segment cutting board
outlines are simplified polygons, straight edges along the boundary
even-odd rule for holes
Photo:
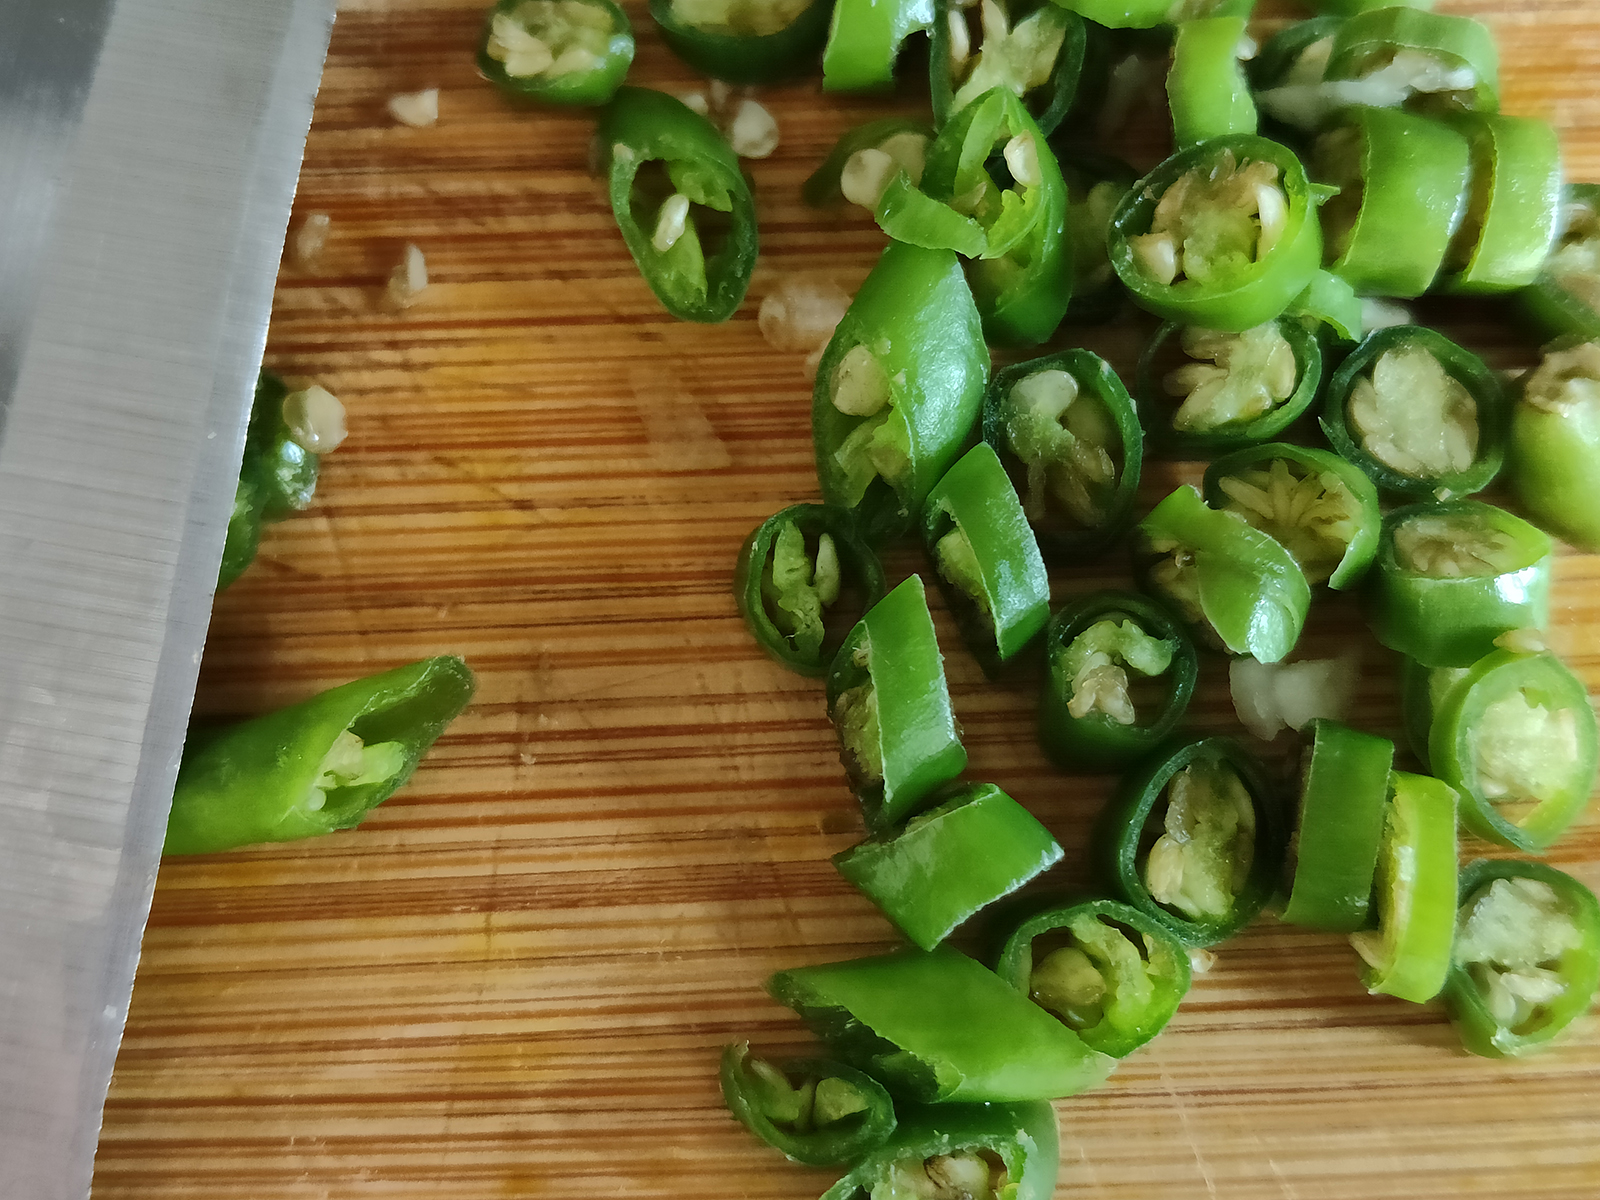
[[[802,355],[769,350],[754,320],[760,297],[802,270],[856,288],[884,242],[865,214],[807,211],[796,189],[844,128],[916,101],[823,97],[814,81],[762,93],[782,126],[778,153],[753,164],[763,252],[746,304],[727,325],[700,327],[667,319],[637,275],[587,163],[590,114],[514,109],[476,76],[471,60],[484,0],[351,0],[340,13],[305,162],[296,213],[329,212],[333,231],[318,269],[280,275],[268,364],[331,388],[348,406],[352,436],[327,463],[313,509],[270,530],[252,572],[218,600],[196,707],[206,717],[253,715],[354,677],[442,651],[465,654],[481,678],[477,702],[440,742],[412,783],[357,830],[317,841],[163,864],[99,1152],[96,1200],[487,1200],[506,1197],[814,1198],[833,1177],[783,1162],[744,1133],[721,1108],[714,1078],[719,1047],[742,1038],[777,1054],[810,1046],[809,1034],[761,988],[773,970],[880,951],[896,941],[887,922],[836,875],[827,858],[861,836],[818,687],[768,663],[742,627],[729,586],[743,536],[779,506],[816,496]],[[1287,928],[1269,917],[1220,950],[1166,1032],[1093,1093],[1062,1103],[1062,1195],[1092,1200],[1348,1200],[1600,1196],[1600,1026],[1587,1019],[1549,1056],[1509,1065],[1466,1057],[1439,1009],[1366,995],[1345,940]],[[1600,6],[1589,0],[1441,2],[1493,24],[1504,55],[1504,107],[1559,124],[1572,178],[1600,180]],[[1085,833],[1113,780],[1056,773],[1033,746],[1036,680],[987,684],[940,609],[938,626],[975,779],[996,782],[1039,814],[1068,850],[1050,885],[1086,887]],[[1309,655],[1365,646],[1355,723],[1397,732],[1393,658],[1368,640],[1352,601],[1321,598],[1304,644]],[[1600,559],[1567,555],[1558,563],[1553,644],[1600,690]],[[1527,365],[1532,351],[1492,304],[1423,309],[1501,366]],[[640,36],[634,81],[681,92],[705,85],[664,50],[639,2],[629,6]],[[404,314],[381,308],[382,282],[408,240],[424,251],[432,283]],[[1600,888],[1600,809],[1562,840],[1549,859]],[[1236,731],[1223,665],[1208,660],[1189,725]],[[441,88],[438,125],[410,130],[386,117],[387,96],[427,85]],[[1116,559],[1056,574],[1057,599],[1126,577]],[[1126,371],[1148,324],[1083,336]],[[1145,113],[1124,152],[1145,166],[1164,154],[1158,120]],[[1147,469],[1146,506],[1196,468],[1161,463]],[[889,555],[895,577],[922,565],[909,548]]]

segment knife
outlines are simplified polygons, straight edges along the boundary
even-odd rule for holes
[[[0,1196],[8,1200],[81,1200],[89,1191],[93,1155],[152,894],[168,806],[186,728],[285,229],[333,17],[331,0],[0,0],[0,519]]]

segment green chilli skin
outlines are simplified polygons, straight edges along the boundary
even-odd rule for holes
[[[1350,17],[1338,31],[1329,59],[1326,76],[1330,80],[1355,79],[1402,51],[1425,54],[1450,66],[1470,68],[1476,79],[1470,95],[1463,98],[1443,93],[1432,97],[1421,93],[1413,97],[1410,106],[1428,111],[1447,112],[1463,109],[1492,112],[1498,108],[1498,50],[1492,33],[1486,25],[1465,17],[1437,14],[1416,7],[1374,7]]]
[[[1446,784],[1433,778],[1396,771],[1390,775],[1390,790],[1375,876],[1374,899],[1378,928],[1351,934],[1363,962],[1362,980],[1370,993],[1391,995],[1418,1004],[1431,1000],[1443,988],[1451,961],[1457,880],[1456,793]]]
[[[914,1168],[931,1159],[983,1152],[999,1159],[1009,1182],[999,1193],[1008,1200],[1050,1200],[1055,1191],[1059,1165],[1059,1145],[1055,1111],[1047,1102],[1016,1104],[942,1104],[934,1106],[904,1105],[900,1125],[893,1137],[824,1193],[820,1200],[855,1200],[863,1195],[883,1196],[900,1195],[907,1167]]]
[[[223,728],[202,728],[191,731],[179,772],[167,827],[164,854],[202,854],[262,843],[291,841],[353,828],[409,779],[427,750],[470,700],[476,684],[473,674],[461,658],[440,656],[349,683],[282,710]],[[346,783],[328,777],[331,754],[348,733],[371,749],[387,748],[390,761],[380,779],[352,774]]]
[[[1216,137],[1257,133],[1258,113],[1238,56],[1238,47],[1245,34],[1246,22],[1242,17],[1225,16],[1183,21],[1178,26],[1166,88],[1174,126],[1175,144],[1181,148]]]
[[[1052,618],[1045,635],[1046,675],[1039,711],[1039,744],[1055,765],[1069,771],[1110,770],[1124,767],[1150,752],[1172,733],[1187,710],[1198,677],[1198,657],[1192,640],[1172,613],[1150,598],[1129,592],[1101,591],[1068,603]],[[1104,711],[1091,711],[1075,717],[1070,708],[1075,696],[1075,683],[1066,666],[1073,642],[1102,620],[1134,623],[1143,633],[1163,644],[1172,657],[1160,677],[1166,687],[1156,712],[1135,715],[1133,724],[1122,724]]]
[[[919,1103],[974,1102],[1000,1103],[1063,1098],[1100,1084],[1115,1066],[1116,1060],[1091,1049],[1075,1034],[981,964],[945,945],[930,951],[908,949],[886,955],[793,969],[773,975],[766,986],[776,1000],[794,1009],[841,1058],[884,1082],[896,1096]]]
[[[586,70],[568,72],[554,77],[508,75],[504,62],[490,53],[494,21],[497,16],[511,16],[524,5],[525,0],[498,0],[487,15],[477,54],[477,65],[481,74],[508,96],[514,99],[566,106],[598,106],[609,102],[622,84],[634,58],[635,42],[631,24],[625,12],[611,0],[582,0],[587,6],[597,9],[608,18],[609,28],[603,49],[595,55],[596,61]]]
[[[989,378],[989,353],[983,338],[982,322],[955,253],[891,242],[851,303],[820,359],[813,396],[813,438],[823,501],[854,510],[866,538],[875,542],[910,531],[919,517],[931,489],[964,450],[978,419]],[[835,375],[849,353],[864,346],[888,382],[884,433],[900,437],[903,469],[892,482],[876,474],[859,497],[853,493],[848,463],[840,459],[848,438],[872,418],[846,414],[834,404]]]
[[[1547,121],[1482,113],[1452,115],[1448,122],[1465,136],[1472,150],[1473,173],[1465,219],[1452,244],[1441,289],[1456,294],[1496,294],[1510,292],[1532,285],[1538,277],[1559,234],[1562,215],[1562,163],[1557,133]]]
[[[885,595],[884,571],[876,553],[860,535],[851,512],[825,505],[803,504],[786,507],[759,525],[743,543],[736,563],[733,592],[742,617],[759,645],[772,659],[795,673],[811,677],[823,677],[837,652],[840,638],[824,638],[814,653],[798,643],[796,637],[777,628],[764,589],[780,530],[786,524],[793,524],[812,544],[824,533],[832,540],[844,578],[859,592],[861,612],[868,611]]]
[[[1364,316],[1362,302],[1352,286],[1344,279],[1325,270],[1318,270],[1305,291],[1291,304],[1287,314],[1322,335],[1325,357],[1335,353],[1334,362],[1363,337]]]
[[[265,524],[282,520],[308,507],[312,501],[320,471],[320,456],[296,443],[283,414],[283,403],[290,389],[278,375],[263,369],[257,381],[233,507],[230,513],[216,591],[230,587],[254,560]]]
[[[1088,1046],[1121,1059],[1149,1042],[1167,1025],[1190,987],[1191,969],[1187,949],[1167,928],[1132,906],[1112,900],[1100,899],[1052,904],[1016,923],[1004,939],[996,961],[996,973],[1022,993],[1041,1003],[1030,987],[1035,967],[1048,956],[1045,948],[1060,941],[1081,946],[1072,935],[1072,928],[1090,921],[1116,931],[1118,926],[1137,935],[1139,944],[1128,938],[1139,957],[1144,980],[1123,977],[1116,963],[1107,964],[1112,976],[1098,1021],[1076,1020],[1068,1022]]]
[[[1600,340],[1600,314],[1593,296],[1600,295],[1600,284],[1587,291],[1574,291],[1570,277],[1562,272],[1560,259],[1571,243],[1583,243],[1586,224],[1600,220],[1600,184],[1570,183],[1563,188],[1561,207],[1566,216],[1553,254],[1530,286],[1515,294],[1514,303],[1523,321],[1546,343],[1560,339],[1580,342]],[[1593,271],[1586,268],[1577,274],[1592,281]]]
[[[1325,580],[1333,590],[1347,590],[1358,584],[1366,575],[1376,557],[1382,526],[1382,516],[1376,488],[1368,477],[1348,461],[1327,451],[1281,443],[1271,443],[1239,449],[1214,461],[1205,472],[1202,489],[1205,500],[1212,508],[1228,508],[1230,498],[1224,482],[1249,468],[1259,468],[1278,460],[1291,464],[1308,480],[1314,476],[1338,482],[1353,502],[1355,511],[1348,517],[1351,527],[1342,555]],[[1299,543],[1275,522],[1237,506],[1234,511],[1282,544],[1311,577],[1307,562],[1295,553]]]
[[[1387,801],[1395,745],[1390,741],[1320,717],[1308,725],[1303,748],[1296,831],[1289,844],[1288,898],[1281,918],[1287,923],[1325,931],[1352,933],[1366,926]]]
[[[1460,877],[1457,946],[1442,998],[1466,1050],[1485,1058],[1520,1057],[1546,1049],[1563,1031],[1591,1008],[1600,979],[1600,904],[1588,888],[1568,874],[1539,862],[1476,860],[1463,870]],[[1544,983],[1553,975],[1561,987],[1556,995],[1537,1004],[1522,1023],[1493,1014],[1484,985],[1462,960],[1460,951],[1471,932],[1475,906],[1490,895],[1496,881],[1532,881],[1549,889],[1569,919],[1571,936],[1537,943],[1538,949],[1526,950],[1531,941],[1520,928],[1514,933],[1511,954],[1549,952],[1553,956],[1538,963],[1539,982]]]
[[[991,783],[966,786],[932,809],[910,820],[906,825],[878,834],[832,857],[836,869],[884,912],[913,944],[930,951],[978,911],[1007,896],[1061,860],[1063,852],[1056,840],[1024,807]]]
[[[1428,733],[1429,760],[1436,775],[1461,794],[1460,816],[1466,827],[1483,839],[1526,852],[1542,853],[1564,834],[1586,807],[1596,781],[1597,752],[1600,737],[1584,683],[1550,653],[1525,654],[1503,649],[1487,654],[1446,691],[1433,716]],[[1499,794],[1506,782],[1496,782],[1481,750],[1489,738],[1493,755],[1517,755],[1523,770],[1540,776],[1545,795]],[[1570,726],[1553,734],[1547,723],[1521,746],[1507,744],[1515,736],[1515,716],[1540,709],[1559,722],[1559,714],[1571,714]],[[1497,800],[1526,804],[1531,798],[1534,806],[1517,820],[1501,812]],[[1571,759],[1557,779],[1547,776],[1565,754]],[[1509,784],[1526,783],[1526,776]]]
[[[1284,838],[1280,805],[1258,760],[1232,739],[1223,737],[1187,737],[1165,744],[1128,774],[1097,820],[1090,845],[1102,878],[1112,893],[1163,927],[1186,947],[1206,947],[1228,939],[1249,924],[1274,894],[1283,866]],[[1150,848],[1144,844],[1146,827],[1174,776],[1198,763],[1227,768],[1238,778],[1249,798],[1255,825],[1252,853],[1245,878],[1226,914],[1205,918],[1190,917],[1155,899],[1144,877]]]
[[[997,373],[985,394],[982,412],[982,436],[995,449],[1017,489],[1036,509],[1028,514],[1041,554],[1048,563],[1072,566],[1101,553],[1119,540],[1132,524],[1144,454],[1144,432],[1133,401],[1115,370],[1101,357],[1088,350],[1070,349],[1007,367]],[[1062,371],[1073,379],[1079,389],[1079,400],[1090,396],[1100,406],[1117,444],[1104,447],[1112,461],[1114,478],[1100,497],[1098,517],[1089,524],[1071,512],[1047,487],[1049,465],[1035,464],[1034,470],[1043,472],[1038,486],[1030,482],[1030,468],[1017,439],[1030,431],[1010,428],[1006,409],[1012,389],[1025,380],[1046,371]],[[1076,443],[1052,429],[1060,454],[1070,457]]]
[[[1113,216],[1109,246],[1111,262],[1136,303],[1168,321],[1239,333],[1279,317],[1304,290],[1321,264],[1322,235],[1315,211],[1322,195],[1314,191],[1299,160],[1287,149],[1262,137],[1232,135],[1198,143],[1163,162],[1131,189]],[[1191,171],[1209,172],[1229,156],[1240,165],[1261,161],[1273,164],[1288,204],[1281,235],[1261,259],[1234,266],[1209,280],[1185,279],[1166,284],[1138,262],[1132,239],[1149,233],[1159,201],[1176,182]]]
[[[704,28],[682,21],[674,10],[672,0],[649,0],[648,8],[665,41],[679,58],[712,78],[734,84],[767,84],[785,81],[808,73],[814,66],[826,40],[834,0],[813,0],[787,27],[766,35],[743,35],[727,30]]]
[[[1366,108],[1349,111],[1341,128],[1323,136],[1319,160],[1335,139],[1359,138],[1360,173],[1355,212],[1343,194],[1333,198],[1321,209],[1326,267],[1360,294],[1413,298],[1432,288],[1467,210],[1472,157],[1467,138],[1452,126],[1398,109]]]
[[[1506,473],[1521,507],[1540,524],[1577,548],[1592,552],[1600,550],[1600,472],[1594,468],[1600,457],[1600,369],[1600,345],[1584,344],[1549,354],[1542,366],[1523,380],[1523,392],[1513,409]]]
[[[1480,358],[1433,330],[1411,324],[1378,329],[1365,338],[1334,372],[1326,387],[1320,424],[1332,448],[1367,474],[1380,490],[1415,500],[1432,499],[1446,500],[1469,496],[1487,487],[1499,474],[1504,463],[1512,409],[1501,380]],[[1465,468],[1433,474],[1408,474],[1376,457],[1351,424],[1349,406],[1359,381],[1370,378],[1381,357],[1390,351],[1420,349],[1431,355],[1447,375],[1465,389],[1473,405],[1478,442],[1472,460]]]
[[[781,1093],[759,1069],[752,1069],[748,1041],[723,1047],[718,1080],[726,1107],[752,1134],[793,1161],[812,1166],[849,1166],[861,1160],[888,1140],[897,1125],[893,1100],[882,1084],[854,1068],[832,1060],[811,1058],[763,1065],[782,1074],[788,1081],[803,1080],[798,1093]],[[828,1116],[827,1104],[839,1107],[840,1091],[848,1102],[860,1108],[820,1122],[817,1115]],[[818,1085],[833,1080],[834,1094],[818,1096]],[[793,1108],[796,1119],[784,1119]]]
[[[1371,629],[1381,643],[1429,668],[1470,667],[1495,649],[1495,639],[1512,630],[1545,627],[1548,617],[1552,546],[1546,534],[1507,511],[1477,501],[1466,500],[1404,507],[1386,515],[1375,564],[1366,584],[1365,609]],[[1461,522],[1490,536],[1504,559],[1504,568],[1488,567],[1484,574],[1429,574],[1401,561],[1396,551],[1396,533],[1404,524],[1417,519]]]
[[[1003,465],[991,445],[981,442],[954,464],[929,494],[923,517],[923,542],[935,568],[938,585],[957,618],[962,637],[991,677],[1032,646],[1049,618],[1049,579],[1035,536]],[[943,557],[950,542],[958,542],[959,562],[952,564]]]
[[[674,97],[644,88],[622,87],[602,115],[597,132],[614,218],[643,277],[669,314],[684,320],[714,324],[728,319],[743,301],[759,250],[754,201],[736,155],[713,125]],[[652,232],[641,225],[637,206],[653,200],[635,186],[642,167],[659,161],[670,176],[676,194],[729,215],[728,228],[721,245],[711,256],[703,257],[692,213],[683,235],[666,251],[656,250]]]
[[[1265,664],[1281,661],[1296,645],[1310,602],[1310,587],[1298,563],[1282,545],[1234,513],[1208,508],[1196,489],[1186,484],[1169,495],[1137,527],[1134,551],[1148,588],[1178,610],[1202,635],[1233,654],[1249,654]],[[1161,575],[1161,567],[1174,552],[1186,557],[1190,594],[1176,595]]]
[[[1295,354],[1296,380],[1293,394],[1262,415],[1198,432],[1176,429],[1171,417],[1180,402],[1164,393],[1160,370],[1172,339],[1186,327],[1172,322],[1165,323],[1148,343],[1139,358],[1136,395],[1142,422],[1149,431],[1151,440],[1163,453],[1176,457],[1208,457],[1216,453],[1267,442],[1284,432],[1309,410],[1320,393],[1323,376],[1323,357],[1320,342],[1298,318],[1286,315],[1275,320],[1277,330]]]
[[[930,30],[938,16],[935,0],[834,0],[823,57],[823,90],[828,91],[886,90],[894,84],[894,66],[904,43],[913,34]]]
[[[847,635],[827,676],[826,694],[828,711],[841,735],[841,755],[870,831],[877,832],[901,822],[932,801],[936,790],[960,774],[967,762],[949,695],[937,638],[920,577],[912,575],[876,604]],[[866,710],[872,715],[854,726],[848,721]]]

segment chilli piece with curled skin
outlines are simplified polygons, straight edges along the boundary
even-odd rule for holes
[[[1336,590],[1348,589],[1364,577],[1376,554],[1382,521],[1376,488],[1368,477],[1348,461],[1326,451],[1278,443],[1245,448],[1216,460],[1206,470],[1203,493],[1210,506],[1235,513],[1279,542],[1293,556],[1312,585],[1325,582]]]
[[[827,707],[841,743],[841,757],[863,811],[868,829],[875,832],[902,822],[931,801],[935,790],[961,773],[967,760],[951,705],[937,639],[920,577],[913,574],[876,604],[847,635],[827,676]]]

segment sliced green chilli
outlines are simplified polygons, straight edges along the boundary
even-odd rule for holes
[[[1234,654],[1249,654],[1264,663],[1280,662],[1298,641],[1310,603],[1310,584],[1289,550],[1233,512],[1208,508],[1197,489],[1185,484],[1163,499],[1138,527],[1132,544],[1136,562],[1148,588],[1188,621],[1203,641]]]
[[[1471,112],[1450,118],[1450,124],[1464,135],[1472,150],[1473,173],[1464,218],[1451,244],[1442,288],[1453,293],[1489,294],[1513,291],[1535,283],[1558,236],[1561,220],[1562,165],[1558,137],[1552,126],[1544,120]]]
[[[761,647],[777,662],[802,675],[822,677],[835,655],[843,635],[838,631],[828,634],[829,619],[840,598],[852,595],[862,614],[872,608],[884,594],[885,582],[880,559],[860,535],[850,512],[824,505],[804,504],[786,507],[755,529],[742,545],[736,566],[734,594],[742,616]]]
[[[827,676],[827,709],[841,742],[841,757],[870,831],[878,831],[904,820],[929,803],[937,789],[961,773],[967,757],[953,713],[936,635],[920,577],[912,575],[875,605],[848,634]]]
[[[1137,394],[1142,419],[1161,449],[1177,455],[1201,455],[1271,440],[1310,409],[1322,383],[1322,355],[1318,339],[1296,318],[1284,316],[1239,333],[1170,323],[1163,325],[1140,356]]]
[[[825,1059],[807,1059],[778,1063],[751,1057],[748,1041],[724,1047],[718,1076],[725,1104],[734,1116],[759,1139],[786,1155],[790,1160],[816,1166],[851,1165],[886,1141],[896,1128],[894,1103],[881,1083],[845,1064]]]
[[[1042,631],[1049,617],[1049,579],[1035,536],[1008,475],[992,447],[981,442],[954,464],[929,494],[923,517],[923,541],[936,569],[939,585],[957,618],[964,639],[987,672],[993,675],[1027,649]]]
[[[1053,617],[1045,635],[1046,676],[1039,714],[1039,744],[1055,764],[1067,770],[1101,770],[1125,766],[1154,749],[1174,730],[1185,713],[1195,685],[1199,665],[1194,645],[1173,615],[1148,598],[1130,592],[1103,591],[1072,601]]]
[[[1477,836],[1524,851],[1540,853],[1556,841],[1585,809],[1596,781],[1597,737],[1595,717],[1583,682],[1550,653],[1522,654],[1502,648],[1482,658],[1449,688],[1433,717],[1429,732],[1429,759],[1436,774],[1461,794],[1461,819]]]
[[[1302,293],[1321,264],[1322,237],[1315,210],[1322,196],[1313,190],[1298,159],[1287,149],[1262,137],[1231,135],[1200,143],[1174,155],[1137,183],[1113,215],[1109,257],[1137,304],[1170,321],[1239,333],[1277,318]]]
[[[1600,341],[1591,341],[1549,351],[1538,368],[1525,377],[1513,412],[1507,458],[1507,477],[1523,509],[1541,525],[1580,549],[1600,552],[1600,472],[1595,469],[1600,459]]]
[[[1541,863],[1477,860],[1462,871],[1453,960],[1443,997],[1466,1050],[1487,1057],[1517,1057],[1542,1049],[1591,1007],[1600,978],[1600,905],[1591,891],[1572,876]]]
[[[1523,317],[1545,339],[1600,340],[1600,184],[1572,183],[1564,188],[1558,226],[1559,238],[1536,281],[1516,295],[1517,305]]]
[[[756,3],[742,3],[737,0],[649,0],[648,8],[668,46],[687,63],[714,79],[737,84],[763,84],[783,81],[813,70],[825,41],[833,7],[832,0],[766,0]]]
[[[1367,10],[1349,18],[1338,31],[1328,59],[1328,80],[1355,80],[1393,90],[1396,98],[1368,97],[1368,102],[1403,103],[1419,112],[1446,113],[1467,110],[1494,112],[1498,106],[1498,52],[1492,32],[1483,24],[1465,17],[1434,13],[1411,7],[1387,7]]]
[[[1116,895],[1166,928],[1185,946],[1204,947],[1230,938],[1252,920],[1275,891],[1283,860],[1283,836],[1278,802],[1269,789],[1260,763],[1231,738],[1201,737],[1166,745],[1127,776],[1095,825],[1094,851],[1107,882]]]
[[[1320,209],[1326,266],[1361,294],[1408,298],[1419,296],[1433,285],[1467,212],[1472,154],[1466,137],[1449,125],[1398,109],[1364,108],[1349,110],[1339,126],[1318,138],[1314,155],[1314,174],[1319,181],[1340,188]]]
[[[935,124],[942,127],[953,115],[995,86],[1003,87],[1021,98],[1043,134],[1051,135],[1074,103],[1085,58],[1086,28],[1082,17],[1048,0],[992,0],[988,6],[961,4],[943,0],[929,34],[929,82]]]
[[[1393,511],[1385,519],[1376,560],[1367,584],[1366,611],[1374,635],[1382,644],[1429,667],[1467,667],[1495,650],[1495,639],[1512,630],[1544,628],[1548,620],[1552,544],[1545,534],[1507,511],[1471,500],[1410,506]]]
[[[1363,982],[1372,994],[1387,994],[1416,1003],[1426,1002],[1442,990],[1450,966],[1455,920],[1457,880],[1456,793],[1446,784],[1430,777],[1392,771],[1375,878],[1374,899],[1378,928],[1352,933],[1351,940],[1364,965]]]
[[[1064,852],[1053,836],[1023,806],[991,783],[964,787],[933,808],[832,857],[839,873],[873,901],[913,944],[930,951],[976,912],[1012,893],[1059,861]]]
[[[995,966],[999,976],[1073,1029],[1087,1045],[1120,1059],[1150,1041],[1170,1020],[1189,987],[1191,971],[1186,947],[1163,925],[1128,904],[1102,899],[1055,904],[1022,920],[1005,939]]]
[[[1012,480],[1046,561],[1073,565],[1105,549],[1123,535],[1131,524],[1143,460],[1144,434],[1132,400],[1114,369],[1103,359],[1088,350],[1069,350],[1005,368],[996,374],[983,401],[982,431],[985,441],[995,449]]]
[[[1246,19],[1236,15],[1187,20],[1178,25],[1166,87],[1177,146],[1186,147],[1215,137],[1256,133],[1258,116],[1239,56],[1241,44],[1245,41]]]

